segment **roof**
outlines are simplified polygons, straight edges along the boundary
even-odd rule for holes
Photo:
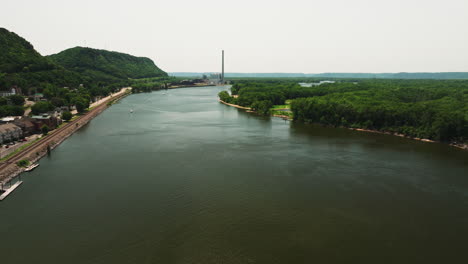
[[[43,116],[45,115],[34,115],[30,118],[37,119],[42,119],[40,120],[50,119],[50,116],[48,115]]]
[[[22,130],[19,127],[11,123],[7,123],[9,124],[4,124],[0,125],[0,133],[2,133],[10,131],[19,130],[17,129]]]
[[[1,119],[1,121],[6,122],[14,121],[16,119],[13,117],[5,117]]]
[[[15,124],[19,126],[30,127],[34,127],[34,125],[30,119],[23,118],[18,120],[17,121],[16,119]]]

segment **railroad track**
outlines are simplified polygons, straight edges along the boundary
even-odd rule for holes
[[[107,103],[120,98],[127,93],[122,93],[115,97],[109,99],[94,108],[90,111],[84,115],[80,116],[76,119],[57,129],[51,132],[47,137],[40,140],[28,146],[22,150],[14,154],[0,164],[0,172],[7,168],[9,165],[15,164],[26,156],[28,156],[36,152],[40,152],[49,146],[53,145],[71,134],[75,127],[79,126],[80,122],[87,122],[93,118],[107,107]]]

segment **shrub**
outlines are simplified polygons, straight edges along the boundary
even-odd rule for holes
[[[17,162],[17,166],[22,167],[26,167],[30,164],[29,160],[24,159],[22,160],[21,160]]]
[[[43,135],[47,135],[50,130],[50,129],[47,125],[43,125],[41,128],[41,131]]]
[[[66,121],[67,121],[71,120],[72,116],[71,112],[67,111],[66,111],[62,113],[62,119]]]

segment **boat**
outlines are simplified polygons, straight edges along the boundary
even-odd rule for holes
[[[26,173],[27,172],[31,171],[40,165],[36,163],[37,164],[33,164],[29,166],[26,168],[25,169]]]
[[[133,113],[133,109],[130,109],[130,113]]]

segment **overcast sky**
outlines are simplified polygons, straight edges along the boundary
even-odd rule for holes
[[[151,58],[164,70],[169,72],[194,71],[220,71],[220,55],[223,48],[226,52],[226,72],[299,72],[310,73],[333,72],[379,72],[468,71],[468,0],[236,0],[199,0],[195,1],[181,0],[78,0],[20,0],[1,2],[0,26],[15,32],[30,41],[41,54],[48,55],[76,46],[85,46],[102,49],[107,49]]]

